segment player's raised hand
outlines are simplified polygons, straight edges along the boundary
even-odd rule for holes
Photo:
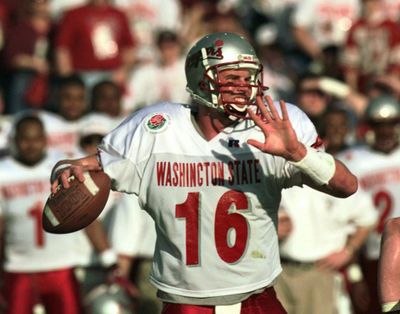
[[[295,132],[289,119],[285,102],[281,100],[280,105],[282,116],[280,116],[270,96],[264,96],[259,95],[256,99],[256,103],[259,110],[260,114],[257,114],[250,109],[247,110],[250,117],[261,130],[264,133],[265,139],[263,143],[253,139],[249,139],[247,143],[257,148],[266,153],[278,156],[281,156],[290,161],[297,161],[302,159],[306,153],[306,149],[303,144],[299,141]],[[266,100],[268,107],[265,106],[264,99]]]

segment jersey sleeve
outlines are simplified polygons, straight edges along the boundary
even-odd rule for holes
[[[130,256],[145,256],[152,257],[154,249],[156,236],[154,222],[147,212],[141,209],[137,196],[133,195],[123,195],[115,209],[110,235],[112,246],[117,253],[120,254]]]
[[[121,192],[138,194],[143,169],[141,167],[149,157],[151,153],[151,148],[154,141],[154,135],[147,132],[143,132],[142,122],[144,117],[143,114],[136,114],[129,117],[118,127],[105,137],[99,147],[99,159],[104,171],[108,174],[112,181],[112,189]]]

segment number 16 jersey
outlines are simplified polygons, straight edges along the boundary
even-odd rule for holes
[[[301,185],[301,173],[282,158],[266,154],[247,144],[248,139],[264,140],[264,134],[249,120],[238,122],[227,128],[209,141],[205,140],[193,125],[190,108],[184,105],[161,103],[138,112],[126,120],[115,130],[105,137],[99,151],[100,160],[104,170],[113,180],[113,188],[120,191],[137,194],[142,208],[146,210],[155,221],[157,236],[156,248],[150,280],[162,291],[189,297],[211,297],[244,293],[271,285],[281,271],[276,230],[277,213],[281,197],[281,189],[295,185]],[[304,113],[294,106],[288,104],[288,113],[299,140],[311,146],[318,138],[314,127]]]

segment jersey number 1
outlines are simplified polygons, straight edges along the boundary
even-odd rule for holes
[[[218,202],[215,212],[214,229],[214,237],[216,250],[221,259],[227,263],[233,263],[239,260],[243,254],[247,246],[249,227],[245,217],[239,213],[239,211],[248,210],[248,202],[247,198],[243,192],[235,191],[228,191],[222,195]],[[186,265],[195,265],[199,264],[200,220],[201,217],[199,192],[190,192],[185,202],[181,204],[176,205],[176,217],[186,219]],[[230,241],[232,231],[235,231],[235,241]]]

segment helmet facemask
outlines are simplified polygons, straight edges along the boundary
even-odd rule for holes
[[[211,100],[209,106],[227,114],[229,118],[233,120],[242,119],[247,116],[247,108],[250,106],[255,105],[256,97],[258,95],[262,95],[267,88],[263,86],[262,79],[262,66],[256,62],[249,62],[240,61],[236,62],[228,63],[208,67],[204,74],[204,78],[199,87],[204,91],[209,92]],[[224,82],[222,78],[221,72],[228,70],[238,70],[243,69],[248,70],[249,74],[248,82]],[[236,101],[228,98],[227,94],[232,87],[238,90],[237,94],[239,97],[242,92],[247,101],[239,100]]]

